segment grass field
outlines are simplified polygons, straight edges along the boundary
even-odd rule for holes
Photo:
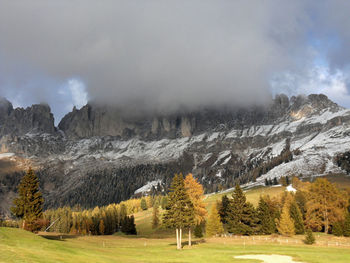
[[[254,206],[257,206],[261,195],[265,195],[276,196],[285,191],[285,187],[279,186],[275,186],[277,187],[258,187],[254,188],[244,191],[245,195],[246,195],[247,201],[251,202]],[[221,200],[222,196],[226,195],[231,198],[233,190],[228,192],[222,193],[218,193],[207,195],[204,201],[206,204],[207,210],[210,211],[210,207],[218,200]]]
[[[257,260],[237,259],[233,256],[252,254],[275,254],[291,256],[296,260],[307,263],[337,263],[350,262],[350,238],[341,238],[330,235],[316,234],[317,245],[308,246],[302,243],[303,236],[296,236],[292,238],[284,238],[280,236],[228,237],[204,239],[194,239],[195,244],[191,249],[187,246],[185,234],[183,251],[177,251],[174,232],[163,228],[151,229],[152,208],[135,214],[135,220],[139,236],[125,236],[120,234],[109,236],[73,236],[48,233],[43,233],[36,235],[19,229],[7,228],[0,228],[0,262],[243,262],[260,262]],[[246,191],[247,200],[256,205],[261,194],[278,195],[284,191],[285,187],[260,187]],[[208,209],[224,194],[218,193],[206,196],[205,202]],[[233,193],[224,193],[229,196]]]
[[[214,238],[205,240],[201,240],[190,249],[185,245],[183,251],[176,251],[175,239],[156,239],[136,238],[116,236],[83,236],[79,237],[67,236],[60,240],[59,236],[40,236],[18,229],[0,228],[0,261],[3,262],[243,262],[259,262],[255,260],[234,259],[234,256],[249,254],[276,254],[292,256],[296,260],[302,261],[308,263],[322,263],[337,262],[341,263],[350,262],[350,248],[340,248],[319,246],[295,245],[281,245],[274,243],[263,242],[252,245],[233,238]]]

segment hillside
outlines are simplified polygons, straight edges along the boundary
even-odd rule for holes
[[[11,103],[5,101],[1,102],[0,120],[3,124],[0,132],[1,160],[12,163],[13,168],[1,174],[0,196],[3,201],[0,205],[1,213],[8,213],[9,202],[14,195],[21,173],[13,172],[22,170],[30,165],[38,172],[47,208],[79,204],[85,207],[115,203],[125,200],[144,189],[159,193],[168,189],[173,174],[178,172],[193,173],[204,186],[206,193],[214,192],[233,187],[236,182],[256,186],[263,185],[266,178],[272,179],[281,176],[302,175],[306,177],[346,173],[349,166],[346,157],[335,160],[337,156],[350,151],[350,110],[342,108],[323,95],[300,96],[289,98],[283,95],[279,95],[264,107],[207,109],[180,112],[169,115],[135,116],[116,109],[89,104],[81,109],[75,109],[64,118],[58,127],[53,126],[53,117],[47,105],[35,105],[26,109],[14,109]]]

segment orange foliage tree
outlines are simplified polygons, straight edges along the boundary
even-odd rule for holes
[[[204,193],[203,186],[195,179],[191,173],[189,173],[186,177],[184,181],[186,191],[194,207],[194,220],[195,224],[199,225],[200,224],[204,221],[207,214],[207,209],[206,211],[205,205],[203,201],[204,197]],[[191,245],[191,226],[189,229],[189,245]]]

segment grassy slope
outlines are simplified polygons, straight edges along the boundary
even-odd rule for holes
[[[350,262],[350,248],[339,248],[323,246],[308,246],[300,244],[296,245],[279,245],[276,241],[256,242],[253,246],[248,240],[245,246],[241,239],[228,238],[206,239],[206,242],[197,244],[191,249],[186,248],[182,251],[176,251],[174,235],[171,231],[160,228],[155,230],[151,228],[152,209],[135,214],[135,218],[139,237],[111,236],[92,236],[74,237],[61,240],[52,240],[18,229],[0,228],[0,262],[128,262],[258,262],[251,260],[242,260],[234,259],[233,256],[243,254],[276,254],[289,255],[299,260],[312,263],[335,262]],[[276,195],[284,191],[284,187],[260,187],[246,192],[247,200],[256,205],[261,194]],[[208,208],[224,194],[214,194],[206,197],[205,201]],[[321,235],[317,240],[332,240],[335,244],[336,237]],[[350,244],[350,239],[338,241]],[[304,237],[295,237],[299,241]],[[232,193],[226,193],[229,197]]]
[[[160,239],[128,238],[116,236],[98,236],[70,238],[63,240],[50,240],[19,229],[0,228],[0,262],[117,262],[227,262],[258,262],[252,261],[234,259],[233,257],[237,255],[248,254],[279,254],[292,256],[296,259],[311,263],[316,263],[337,262],[341,263],[350,262],[350,252],[348,248],[332,248],[301,245],[297,246],[291,245],[287,246],[274,244],[254,245],[247,245],[243,246],[241,241],[238,243],[233,239],[226,238],[208,239],[206,243],[201,243],[190,249],[186,248],[182,251],[176,251],[174,241],[174,239]]]

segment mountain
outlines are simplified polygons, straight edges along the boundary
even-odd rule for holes
[[[48,105],[34,105],[25,109],[14,109],[11,103],[4,99],[0,100],[0,201],[1,212],[7,213],[17,185],[24,169],[29,166],[34,167],[38,172],[47,207],[79,204],[86,208],[120,201],[146,190],[161,192],[168,189],[173,173],[178,172],[192,172],[205,187],[206,193],[232,187],[237,182],[254,185],[263,184],[266,178],[295,175],[314,176],[332,173],[346,173],[349,166],[347,157],[350,150],[350,110],[339,106],[324,95],[313,94],[308,96],[288,97],[284,95],[277,95],[268,105],[242,108],[224,106],[191,110],[184,110],[170,114],[138,114],[114,107],[96,105],[92,103],[68,113],[56,127]]]

